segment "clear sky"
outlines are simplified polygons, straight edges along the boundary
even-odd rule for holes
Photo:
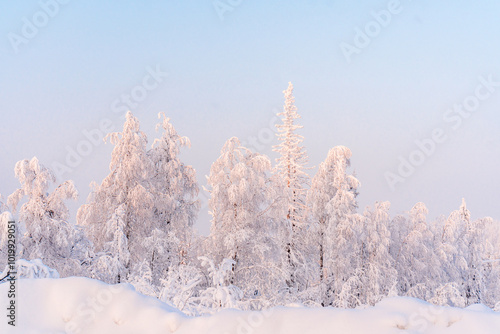
[[[361,209],[375,201],[390,200],[392,215],[408,210],[420,200],[430,208],[430,219],[457,209],[465,196],[473,217],[490,216],[500,220],[500,85],[500,1],[359,1],[293,0],[275,1],[222,0],[218,1],[66,1],[1,1],[0,9],[0,192],[5,198],[19,185],[12,170],[16,161],[37,156],[44,165],[65,164],[69,151],[79,149],[87,154],[62,176],[74,180],[80,193],[80,200],[70,205],[72,217],[88,196],[90,181],[101,182],[109,170],[111,144],[85,145],[85,131],[97,130],[103,120],[119,131],[122,124],[118,111],[129,108],[139,119],[152,144],[158,111],[165,112],[180,134],[190,137],[193,146],[182,154],[182,159],[195,167],[201,186],[225,140],[235,135],[248,143],[257,137],[257,144],[248,144],[275,159],[271,146],[277,142],[268,139],[274,115],[283,105],[283,91],[292,81],[311,165],[316,166],[324,160],[329,149],[337,145],[345,145],[353,151],[352,166],[361,182],[359,201]],[[392,187],[386,179],[388,171],[397,176],[401,157],[417,166],[402,168],[403,180]],[[210,219],[205,206],[200,214],[198,228],[207,234]],[[461,113],[453,107],[465,103]],[[415,141],[428,144],[420,150]],[[427,139],[437,132],[432,145]],[[156,81],[149,75],[157,70]],[[127,95],[136,96],[127,102]]]

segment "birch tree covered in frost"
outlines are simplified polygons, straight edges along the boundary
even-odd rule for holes
[[[55,269],[63,276],[73,275],[80,272],[81,261],[85,254],[85,245],[81,231],[69,222],[69,211],[64,202],[69,199],[77,199],[78,193],[72,181],[67,181],[59,185],[49,194],[49,188],[57,182],[54,173],[40,163],[36,156],[30,160],[21,160],[15,164],[15,175],[21,185],[7,200],[14,213],[24,197],[26,200],[19,209],[19,226],[21,238],[20,256],[26,260],[40,259],[48,266]]]
[[[212,216],[212,223],[208,248],[216,267],[223,262],[225,258],[233,261],[227,284],[240,287],[248,298],[268,299],[276,296],[285,278],[279,267],[280,247],[276,240],[274,213],[279,195],[270,177],[271,165],[270,161],[267,157],[249,150],[241,146],[239,140],[235,136],[226,142],[222,148],[220,157],[213,163],[207,180],[210,190],[209,210]]]
[[[389,252],[389,249],[391,240],[389,228],[390,217],[389,214],[390,202],[377,202],[373,207],[365,209],[363,229],[361,236],[362,242],[362,269],[363,274],[361,279],[363,288],[361,301],[363,304],[374,305],[384,297],[390,294],[391,289],[396,285],[397,273],[394,267],[393,259]]]
[[[441,273],[441,264],[435,252],[434,245],[434,234],[432,229],[428,225],[426,218],[428,211],[424,203],[418,202],[413,207],[408,213],[408,217],[401,216],[394,218],[390,226],[392,243],[391,248],[391,253],[395,261],[395,265],[398,275],[398,294],[423,299],[431,298],[433,293],[440,283],[443,275]]]
[[[484,234],[485,238],[484,245],[483,263],[484,281],[484,292],[482,295],[482,303],[491,306],[495,306],[495,311],[500,311],[500,230],[500,224],[491,218],[483,218]]]
[[[359,182],[353,175],[347,174],[347,169],[350,165],[351,151],[343,146],[337,146],[330,150],[325,161],[321,163],[316,174],[312,180],[311,187],[308,194],[308,201],[313,219],[317,229],[317,236],[319,272],[319,278],[321,290],[320,297],[322,305],[335,305],[341,307],[352,307],[360,303],[358,299],[359,294],[361,273],[361,250],[359,234],[363,220],[362,216],[356,213],[357,207],[356,199]]]
[[[125,231],[125,208],[123,203],[115,211],[110,219],[105,223],[104,232],[107,239],[110,239],[104,245],[104,254],[97,258],[96,267],[103,276],[101,276],[102,279],[109,282],[118,283],[127,276],[126,267],[130,259],[130,254],[128,246],[128,240]]]
[[[154,202],[153,209],[153,231],[146,241],[150,260],[154,283],[157,284],[169,267],[174,266],[185,265],[189,263],[190,251],[194,236],[192,227],[196,219],[199,208],[198,194],[199,189],[194,168],[183,163],[179,156],[182,148],[191,146],[188,138],[179,136],[170,120],[161,112],[158,116],[160,121],[155,130],[163,130],[162,136],[154,141],[152,148],[148,153],[153,166],[152,174],[149,181]]]
[[[276,160],[275,172],[283,186],[284,196],[283,202],[285,215],[280,221],[281,241],[285,256],[284,263],[284,269],[288,272],[287,284],[289,288],[294,289],[304,286],[304,282],[298,282],[299,271],[303,275],[309,259],[306,254],[307,248],[305,241],[307,208],[306,203],[307,188],[310,184],[310,178],[305,171],[308,160],[305,149],[302,145],[303,137],[295,132],[303,127],[294,122],[300,118],[294,103],[293,86],[290,81],[287,89],[283,91],[285,99],[284,110],[277,115],[282,117],[282,124],[276,125],[278,130],[277,136],[280,144],[273,148],[280,155]]]
[[[462,285],[463,280],[462,273],[467,270],[466,249],[466,243],[464,239],[467,226],[470,220],[470,212],[467,210],[465,200],[463,200],[459,209],[452,212],[448,217],[445,222],[437,248],[437,254],[439,255],[443,272],[443,277],[441,282],[441,286],[436,292],[435,299],[450,299],[456,304],[464,306],[466,302]],[[445,293],[448,297],[439,296]]]
[[[448,304],[461,307],[466,306],[469,298],[467,295],[467,274],[469,270],[468,255],[469,255],[468,232],[471,223],[470,212],[466,207],[465,201],[463,198],[460,208],[452,212],[445,221],[442,229],[438,233],[435,248],[441,263],[441,268],[443,276],[440,282],[440,286],[436,290],[431,302],[438,304],[444,305]]]
[[[124,255],[114,262],[118,267],[98,265],[95,271],[96,275],[107,275],[105,271],[117,273],[115,282],[125,281],[129,278],[141,285],[141,276],[155,286],[159,286],[170,267],[188,263],[188,253],[192,236],[192,225],[196,217],[199,205],[197,200],[198,188],[194,169],[182,163],[179,158],[181,148],[189,145],[189,140],[178,135],[168,118],[163,114],[159,115],[161,122],[156,128],[163,130],[162,136],[155,140],[151,149],[147,151],[147,137],[140,129],[139,121],[128,111],[122,132],[109,134],[106,138],[114,145],[110,166],[110,173],[99,186],[95,185],[87,204],[82,206],[78,214],[79,221],[86,225],[97,252],[96,264],[103,264],[102,256],[109,260],[113,259],[110,249],[118,250]],[[110,233],[110,223],[114,232]],[[124,235],[119,238],[116,233]]]
[[[110,167],[110,174],[104,179],[100,185],[93,184],[93,190],[89,196],[88,202],[79,209],[77,218],[80,223],[85,226],[97,253],[97,257],[102,256],[111,257],[109,249],[119,249],[118,245],[110,246],[110,242],[121,240],[121,238],[115,239],[116,235],[110,233],[106,223],[112,219],[118,208],[122,208],[119,217],[124,222],[121,228],[126,239],[127,250],[122,250],[130,255],[129,259],[123,263],[123,268],[112,282],[117,283],[125,281],[131,270],[135,265],[139,265],[144,258],[145,250],[142,241],[150,234],[152,221],[152,209],[154,205],[154,199],[148,188],[148,178],[151,173],[152,165],[146,151],[147,137],[140,129],[139,121],[128,111],[122,132],[111,133],[106,136],[115,146],[112,152]],[[96,277],[108,276],[109,272],[105,274],[106,267],[99,266],[94,272]],[[108,268],[111,272],[115,268]],[[96,260],[98,264],[101,260]]]
[[[466,265],[462,272],[461,276],[463,283],[464,294],[468,305],[482,302],[483,297],[483,293],[485,289],[484,278],[484,266],[483,261],[486,254],[487,244],[488,242],[485,237],[485,227],[488,222],[487,218],[475,220],[476,221],[471,220],[470,213],[466,208],[465,200],[464,199],[460,209],[465,225],[465,229],[463,237],[463,255],[466,262]]]

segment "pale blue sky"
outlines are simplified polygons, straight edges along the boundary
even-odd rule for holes
[[[61,5],[57,13],[15,52],[9,39],[15,34],[22,36],[23,18],[44,20],[39,1],[4,1],[0,3],[0,193],[6,197],[19,185],[13,174],[14,162],[36,156],[46,165],[65,161],[68,147],[75,149],[85,138],[81,131],[98,128],[100,120],[108,118],[118,130],[122,122],[112,110],[112,103],[142,83],[148,68],[159,67],[169,75],[132,110],[152,143],[157,113],[164,110],[180,134],[191,138],[192,148],[183,152],[183,160],[195,167],[202,185],[225,140],[232,136],[245,138],[264,134],[274,112],[282,108],[284,91],[289,80],[294,83],[296,104],[302,117],[304,141],[312,166],[318,166],[333,145],[347,145],[353,152],[352,164],[361,182],[359,201],[361,209],[377,200],[391,200],[393,215],[408,210],[419,200],[429,207],[431,219],[456,209],[464,196],[474,217],[489,215],[500,220],[500,86],[456,131],[443,118],[445,112],[474,92],[481,76],[500,80],[500,3],[496,1],[400,1],[398,14],[348,63],[340,48],[342,42],[353,44],[356,27],[362,29],[374,19],[371,12],[387,9],[390,1],[366,1],[356,4],[346,1],[242,1],[220,18],[211,1],[72,1]],[[408,157],[417,148],[415,141],[430,136],[434,128],[443,128],[448,139],[404,182],[391,189],[383,175],[388,171],[397,172],[399,156]],[[71,204],[72,216],[88,194],[91,180],[100,182],[107,173],[112,145],[100,144],[75,168],[63,176],[76,182],[81,198],[77,204]],[[208,232],[209,217],[205,210],[200,215],[199,229]],[[261,151],[275,158],[268,142]]]

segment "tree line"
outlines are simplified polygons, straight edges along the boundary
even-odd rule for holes
[[[432,222],[427,221],[427,207],[419,202],[406,213],[390,218],[390,202],[377,202],[360,213],[357,202],[359,181],[350,171],[351,150],[343,146],[332,147],[312,178],[308,174],[308,158],[303,143],[291,82],[284,92],[285,102],[277,134],[279,144],[273,147],[278,156],[274,165],[268,157],[243,147],[237,137],[228,139],[210,170],[204,190],[208,192],[211,227],[209,236],[200,236],[192,229],[200,209],[199,189],[194,168],[183,163],[179,157],[181,150],[190,145],[189,139],[178,134],[168,118],[160,113],[157,128],[163,134],[148,147],[148,137],[141,131],[138,119],[128,112],[122,131],[108,134],[105,139],[113,143],[109,173],[100,184],[93,183],[91,193],[76,215],[76,225],[69,223],[69,212],[64,201],[78,198],[72,180],[57,185],[54,173],[35,158],[16,162],[15,175],[21,185],[5,202],[0,201],[0,266],[5,267],[7,248],[7,223],[12,213],[16,215],[19,233],[18,257],[28,260],[40,259],[63,276],[84,276],[110,283],[130,283],[140,292],[160,299],[190,314],[210,313],[222,308],[259,309],[292,303],[349,308],[376,303],[386,296],[412,296],[440,305],[464,306],[480,302],[500,310],[500,225],[490,218],[472,219],[464,200],[457,210]]]

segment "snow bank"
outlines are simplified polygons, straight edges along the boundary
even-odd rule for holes
[[[27,279],[18,281],[17,289],[18,297],[16,303],[18,311],[15,330],[7,324],[5,315],[0,316],[0,333],[90,333],[94,334],[133,333],[160,333],[261,334],[347,333],[351,334],[366,333],[374,334],[407,333],[500,333],[500,313],[494,312],[482,305],[474,305],[466,309],[433,306],[417,299],[401,297],[388,298],[373,307],[351,310],[329,308],[317,309],[301,307],[280,307],[261,312],[246,312],[234,310],[224,310],[214,315],[194,318],[187,317],[179,311],[153,298],[144,296],[134,291],[133,287],[127,284],[108,285],[98,281],[85,278],[65,278],[63,279]],[[7,284],[0,284],[0,299],[4,306],[7,302]]]
[[[96,280],[85,278],[72,277],[61,279],[22,279],[18,281],[16,290],[18,297],[16,301],[18,312],[16,321],[17,331],[13,331],[7,324],[6,317],[1,315],[0,333],[81,333],[171,333],[175,326],[184,315],[179,311],[151,297],[147,297],[137,293],[130,284],[109,285]],[[0,298],[2,305],[6,305],[8,284],[0,284]]]

